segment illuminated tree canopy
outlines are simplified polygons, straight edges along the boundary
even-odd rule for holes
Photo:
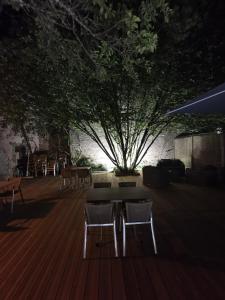
[[[1,41],[0,55],[1,73],[4,79],[1,84],[4,91],[0,97],[6,102],[0,112],[9,118],[12,123],[24,125],[29,123],[40,130],[56,129],[67,134],[70,128],[79,128],[93,139],[121,172],[132,172],[138,165],[159,134],[168,127],[172,120],[164,117],[167,109],[218,83],[220,79],[215,77],[212,69],[208,73],[202,71],[208,69],[214,49],[209,42],[207,56],[198,43],[191,44],[192,40],[201,35],[208,15],[202,16],[201,9],[206,5],[204,1],[199,1],[200,9],[196,10],[194,2],[187,2],[184,6],[180,6],[178,1],[135,1],[79,0],[73,3],[69,0],[23,1],[8,1],[25,21],[26,30],[17,34],[13,41],[7,38]],[[94,124],[100,125],[103,129],[107,145],[99,138]],[[192,57],[198,52],[198,60]],[[6,103],[11,98],[11,107]],[[189,120],[188,125],[194,124]]]

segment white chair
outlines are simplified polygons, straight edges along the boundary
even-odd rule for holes
[[[155,239],[153,223],[152,210],[152,201],[141,201],[137,202],[126,202],[125,205],[125,212],[123,212],[122,220],[123,226],[123,256],[127,255],[126,254],[126,226],[135,225],[150,224],[151,226],[152,240],[153,240],[154,250],[155,254],[157,254],[157,248]]]
[[[87,168],[84,167],[83,169],[78,167],[76,171],[77,177],[77,181],[78,187],[79,189],[81,185],[84,189],[86,183],[91,186],[92,184],[92,178],[91,169]]]
[[[55,160],[50,160],[45,164],[44,169],[44,175],[47,176],[47,175],[52,173],[54,177],[55,175],[56,177],[56,173],[57,163]]]
[[[72,184],[72,174],[71,169],[67,168],[65,168],[61,170],[61,177],[60,190],[62,190],[64,186],[65,189],[66,186],[73,187]],[[69,184],[67,184],[67,181],[69,181]]]
[[[85,208],[85,215],[84,236],[83,258],[85,259],[86,257],[87,244],[88,228],[95,227],[100,227],[101,229],[101,237],[102,235],[102,228],[105,227],[113,227],[114,243],[115,252],[115,256],[118,257],[117,237],[116,230],[116,219],[114,211],[114,207],[112,203],[100,203],[102,204],[94,203],[86,203]]]
[[[36,177],[40,174],[45,175],[45,172],[47,164],[47,155],[43,154],[44,155],[33,155],[34,171],[34,176]],[[32,165],[32,161],[30,157],[30,161]]]

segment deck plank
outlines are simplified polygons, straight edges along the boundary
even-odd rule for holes
[[[5,300],[42,299],[100,300],[105,299],[135,300],[150,299],[162,300],[183,299],[225,299],[225,243],[224,239],[225,227],[225,191],[221,189],[213,189],[182,184],[176,184],[165,190],[151,190],[154,200],[154,208],[155,231],[159,254],[155,257],[149,228],[138,228],[137,240],[134,237],[133,230],[129,228],[127,236],[127,257],[122,259],[122,235],[118,234],[120,256],[117,260],[114,256],[113,237],[111,228],[104,231],[102,244],[96,248],[96,242],[100,239],[97,230],[90,234],[88,244],[87,259],[83,260],[82,256],[83,242],[83,210],[86,197],[86,191],[67,190],[59,191],[59,179],[50,176],[23,182],[23,192],[26,203],[22,204],[18,199],[15,204],[15,213],[11,217],[7,211],[0,212],[0,298]],[[126,178],[116,178],[111,174],[97,175],[93,180],[100,181],[111,181],[113,186],[117,186],[119,181],[126,181]],[[141,186],[141,178],[137,176],[137,185]]]

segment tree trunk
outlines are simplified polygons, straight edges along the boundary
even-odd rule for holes
[[[32,150],[28,135],[25,128],[23,124],[21,124],[21,127],[20,125],[22,136],[24,137],[25,141],[26,144],[30,154],[32,153]]]

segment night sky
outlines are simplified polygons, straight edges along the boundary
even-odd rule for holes
[[[208,59],[207,54],[209,48],[210,50],[212,58],[206,68],[214,68],[213,72],[215,79],[215,85],[219,84],[225,81],[225,40],[225,1],[223,0],[211,1],[197,0],[185,1],[172,0],[168,2],[172,8],[176,5],[178,5],[181,13],[181,19],[183,14],[188,14],[191,6],[192,11],[198,11],[199,15],[202,16],[203,24],[202,28],[197,28],[192,31],[184,46],[187,50],[188,47],[192,47],[194,52],[203,51],[203,56],[200,58],[204,66]],[[32,22],[31,18],[21,11],[17,11],[10,6],[2,5],[0,8],[0,40],[9,39],[13,39],[21,35],[26,35],[32,26]],[[195,64],[196,57],[193,57],[193,64]]]
[[[26,20],[27,18],[24,13],[21,12],[23,11],[17,11],[11,7],[5,5],[0,8],[0,39],[9,38],[15,38],[19,33],[26,34],[27,30]]]

